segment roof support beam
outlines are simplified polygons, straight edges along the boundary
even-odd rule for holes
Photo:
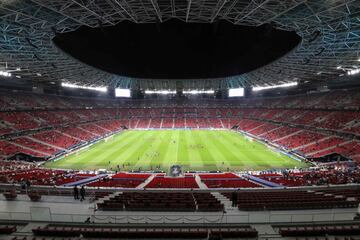
[[[239,0],[234,0],[231,4],[227,9],[226,11],[222,16],[223,18],[227,17],[227,16],[232,10],[236,5],[238,1]]]
[[[70,0],[74,3],[81,7],[85,10],[87,11],[96,17],[100,20],[103,20],[108,23],[112,25],[113,25],[115,24],[110,21],[106,19],[105,18],[94,11],[90,9],[86,6],[81,3],[80,3],[75,0]]]
[[[134,16],[117,0],[113,0],[120,8],[124,10],[129,17],[136,23],[138,23],[138,22]],[[126,1],[125,4],[127,4]]]
[[[304,0],[300,2],[287,9],[284,11],[283,11],[276,15],[266,20],[264,23],[269,23],[274,20],[283,15],[289,12],[299,6],[307,2],[307,0]],[[264,24],[262,23],[258,25]]]
[[[220,5],[219,8],[218,6],[215,12],[211,18],[211,23],[213,23],[216,18],[219,14],[221,10],[228,1],[229,0],[223,0],[219,2],[218,2],[217,6]]]
[[[42,7],[59,14],[62,15],[62,16],[72,20],[73,21],[80,24],[84,25],[88,27],[92,27],[86,23],[71,16],[66,14],[65,13],[55,9],[55,8],[50,7],[47,5],[37,0],[29,0],[32,2]]]
[[[256,11],[257,10],[263,6],[271,0],[266,0],[261,3],[256,5],[258,6],[255,7],[246,14],[239,19],[236,20],[235,24],[237,24],[242,20],[246,18]],[[236,17],[237,18],[238,18],[240,14]],[[254,0],[251,1],[254,2]]]
[[[175,5],[175,1],[173,0],[171,0],[171,5],[172,17],[175,17],[176,15],[175,11],[176,11]]]
[[[159,7],[156,1],[157,0],[150,0],[151,3],[155,11],[160,22],[162,22],[162,18]]]
[[[188,0],[187,10],[186,17],[186,22],[188,22],[189,17],[191,8],[192,0]]]

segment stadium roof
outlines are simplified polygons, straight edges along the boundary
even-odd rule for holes
[[[218,0],[78,0],[4,0],[0,6],[1,29],[0,54],[0,70],[7,70],[19,77],[26,77],[38,81],[51,82],[58,81],[97,86],[135,87],[162,89],[175,89],[179,84],[186,89],[232,88],[244,86],[269,85],[297,81],[328,81],[335,80],[360,66],[359,58],[360,28],[360,1],[356,0]],[[279,29],[295,31],[302,37],[302,42],[297,48],[283,57],[263,67],[247,73],[227,78],[211,79],[183,80],[135,79],[108,73],[81,63],[65,54],[55,47],[52,40],[56,34],[72,31],[82,26],[95,28],[101,26],[111,26],[126,20],[138,23],[163,22],[175,18],[185,22],[210,23],[221,19],[236,24],[251,26],[258,26],[268,23]]]

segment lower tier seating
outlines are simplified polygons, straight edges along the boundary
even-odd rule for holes
[[[265,180],[285,186],[289,187],[306,186],[311,186],[315,185],[317,186],[330,184],[335,185],[351,183],[360,183],[360,170],[345,171],[333,169],[328,169],[325,171],[317,171],[295,172],[286,172],[275,174],[261,174],[255,176]]]
[[[281,236],[286,237],[309,236],[313,236],[338,235],[342,236],[353,235],[359,235],[360,233],[360,224],[351,224],[347,225],[345,224],[343,225],[311,225],[301,226],[287,227],[283,227],[279,228],[279,232]]]
[[[106,177],[99,180],[100,181],[93,182],[87,185],[87,186],[92,187],[107,187],[128,188],[135,188],[146,180],[151,174],[141,174],[133,173],[135,174],[129,173],[118,173],[110,177]]]
[[[39,169],[34,168],[27,170],[7,171],[0,173],[1,174],[0,181],[2,183],[19,184],[23,183],[28,182],[32,185],[39,185],[54,186],[56,185],[58,181],[63,181],[63,179],[67,178],[65,177],[66,173],[67,172],[59,170]]]
[[[241,178],[236,175],[232,173],[216,173],[212,174],[199,174],[200,177],[203,183],[209,188],[253,188],[262,187],[262,186],[255,183],[249,181],[249,180]]]
[[[81,235],[86,238],[93,238],[97,239],[108,238],[145,238],[143,237],[156,239],[161,238],[166,238],[170,239],[174,238],[187,239],[203,239],[207,238],[209,234],[216,236],[220,236],[224,238],[256,238],[258,234],[256,230],[250,226],[230,227],[218,227],[214,228],[198,227],[165,227],[161,228],[157,227],[140,227],[142,228],[134,227],[129,228],[111,227],[87,227],[48,226],[44,227],[39,227],[32,230],[35,236],[78,237]],[[18,238],[12,239],[17,240]]]
[[[0,226],[0,235],[3,234],[11,234],[15,232],[16,232],[17,228],[16,226],[12,226],[7,225],[3,226]]]
[[[194,176],[189,176],[173,178],[169,177],[162,176],[160,175],[161,176],[156,176],[150,183],[145,186],[147,188],[199,188],[198,184],[196,183],[195,178]]]
[[[125,192],[96,205],[100,210],[115,211],[119,210],[138,211],[181,211],[185,212],[204,211],[223,211],[223,206],[214,196],[209,193],[193,193],[189,192],[185,193],[177,192],[148,192],[144,193],[140,192]]]
[[[266,192],[248,192],[245,194],[238,194],[238,206],[239,210],[251,211],[268,210],[289,210],[312,209],[321,209],[344,208],[355,208],[359,205],[359,200],[357,199],[350,201],[344,196],[339,196],[335,197],[334,195],[325,194],[321,192],[305,191],[270,191]],[[231,193],[225,193],[224,195],[231,199]]]

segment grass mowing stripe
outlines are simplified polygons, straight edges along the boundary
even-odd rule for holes
[[[288,167],[289,165],[285,164],[283,160],[287,160],[291,161],[291,165],[290,166],[296,166],[297,164],[294,160],[280,153],[277,153],[272,150],[270,150],[267,146],[256,141],[252,141],[248,142],[249,149],[245,152],[249,159],[247,164],[248,166],[248,170],[254,169],[255,170],[259,169],[280,168]],[[239,133],[235,133],[232,135],[235,139],[236,135],[241,136],[245,141],[249,141],[243,136],[239,135]],[[251,167],[251,162],[255,163],[257,165]]]
[[[103,151],[102,153],[96,152],[94,152],[93,158],[98,162],[94,165],[96,166],[100,166],[100,167],[104,165],[110,167],[108,168],[113,168],[117,165],[121,165],[123,163],[118,159],[119,153],[123,150],[121,149],[125,147],[132,144],[135,140],[136,141],[137,137],[141,135],[141,133],[134,133],[134,134],[119,136],[119,138],[114,139],[115,141],[108,144],[102,147],[101,150]],[[110,165],[109,163],[110,160]]]
[[[188,148],[188,143],[187,139],[189,136],[190,131],[179,131],[179,138],[178,157],[178,163],[183,166],[184,169],[190,169],[189,157]]]
[[[225,155],[225,156],[229,163],[232,168],[235,169],[237,165],[238,166],[244,166],[243,162],[245,157],[246,157],[241,151],[241,149],[235,148],[234,146],[230,146],[234,143],[233,142],[229,143],[225,138],[228,134],[226,133],[219,135],[221,134],[213,132],[211,133],[217,140],[216,145],[220,148],[223,155]]]
[[[259,156],[263,148],[259,149],[253,144],[255,143],[250,141],[245,144],[244,145],[244,141],[248,141],[244,138],[245,137],[237,133],[233,134],[229,134],[225,135],[223,139],[225,142],[226,146],[229,146],[229,148],[235,148],[238,152],[239,155],[241,155],[242,162],[242,166],[246,166],[245,169],[250,167],[253,168],[257,168],[263,164],[264,164],[259,158]],[[237,141],[241,141],[240,146],[238,144],[236,145],[232,144]],[[267,166],[263,165],[263,167],[270,167],[270,165]],[[252,153],[255,151],[257,154]]]
[[[201,160],[206,164],[203,165],[212,166],[214,167],[214,170],[221,168],[221,162],[217,159],[214,157],[215,153],[219,151],[219,149],[217,148],[212,148],[212,145],[211,147],[210,142],[214,139],[211,139],[207,138],[207,131],[198,131],[196,135],[194,136],[198,137],[196,139],[205,147],[199,151],[203,152],[206,157]]]
[[[138,134],[125,132],[126,133],[121,133],[117,135],[112,139],[108,141],[101,140],[101,142],[94,144],[89,150],[85,152],[87,154],[80,153],[78,157],[77,153],[67,158],[58,161],[57,163],[63,165],[67,162],[71,163],[73,169],[88,169],[93,170],[98,167],[102,168],[109,166],[108,161],[113,159],[111,155],[110,157],[108,153],[110,150],[110,153],[118,151],[118,147],[124,145],[131,144],[131,142],[124,141],[122,142],[123,137],[131,140],[136,138]],[[128,137],[126,136],[131,135]]]
[[[227,159],[226,155],[225,157],[225,152],[226,150],[221,147],[217,142],[218,138],[217,136],[215,137],[212,132],[205,132],[206,139],[208,139],[207,143],[209,147],[209,149],[213,149],[212,153],[213,153],[215,160],[216,158],[218,168],[222,170],[226,170],[227,168],[231,166],[231,165]]]
[[[213,168],[215,164],[214,160],[211,155],[207,152],[203,142],[201,140],[199,136],[202,132],[202,130],[197,130],[199,131],[194,131],[194,133],[192,135],[193,138],[196,143],[196,144],[191,146],[191,148],[193,148],[198,152],[200,157],[199,161],[201,162],[203,166],[205,166],[210,169],[214,169]]]
[[[169,130],[164,130],[165,135],[166,133],[167,139],[166,137],[166,142],[164,142],[165,146],[163,158],[161,164],[165,171],[169,170],[169,168],[174,162],[175,161],[177,152],[175,152],[176,146],[174,145],[178,144],[174,138],[175,138],[175,134],[176,130],[173,131]]]
[[[169,142],[171,138],[171,132],[163,132],[159,133],[159,137],[161,141],[158,147],[160,154],[158,158],[151,161],[151,164],[155,166],[159,166],[158,165],[162,166],[163,162],[164,164],[166,160],[166,155],[167,149],[169,146]]]
[[[201,157],[201,156],[198,150],[191,147],[189,146],[193,146],[197,145],[197,141],[196,143],[193,137],[194,132],[198,131],[200,130],[195,130],[190,132],[192,133],[188,135],[190,136],[187,136],[187,141],[188,145],[187,146],[189,154],[190,169],[193,169],[198,170],[203,168],[203,163]]]
[[[143,154],[146,150],[151,144],[153,140],[153,137],[155,137],[156,133],[149,131],[148,132],[144,131],[141,135],[141,139],[137,138],[138,139],[135,139],[134,143],[129,145],[123,152],[121,152],[118,158],[121,159],[122,163],[126,165],[128,165],[133,169],[138,161],[139,161],[142,156],[143,158]]]
[[[174,135],[176,149],[175,153],[175,157],[173,165],[174,165],[178,164],[179,156],[179,146],[183,143],[180,140],[180,131],[178,130],[175,131],[175,137]]]
[[[152,166],[152,161],[155,157],[155,159],[159,158],[160,154],[161,154],[161,150],[159,147],[161,143],[162,142],[161,137],[157,137],[154,141],[150,141],[148,145],[143,147],[144,148],[139,150],[141,151],[134,151],[134,154],[128,158],[131,159],[136,158],[136,154],[139,154],[141,157],[134,164],[136,168],[151,169],[151,166],[154,167],[156,166]]]
[[[107,169],[113,168],[115,169],[117,165],[121,165],[125,162],[120,157],[120,156],[123,151],[123,149],[128,147],[129,146],[133,145],[133,144],[142,133],[133,133],[135,134],[129,136],[127,135],[123,136],[118,139],[116,139],[117,144],[114,145],[114,147],[112,143],[110,146],[104,146],[106,147],[101,149],[105,152],[102,154],[96,154],[96,158],[98,161],[95,166],[100,167],[107,166],[104,168],[109,168]]]

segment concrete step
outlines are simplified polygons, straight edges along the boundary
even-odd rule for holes
[[[209,188],[205,185],[207,184],[204,184],[201,180],[200,176],[198,175],[196,175],[195,178],[195,180],[198,185],[200,189],[207,189]]]
[[[136,189],[142,189],[149,183],[153,180],[156,175],[157,174],[154,174],[149,177],[142,183],[137,186]]]
[[[237,207],[232,207],[232,202],[226,197],[220,193],[218,192],[211,192],[212,195],[224,205],[225,212],[226,211],[236,211],[238,210]]]

